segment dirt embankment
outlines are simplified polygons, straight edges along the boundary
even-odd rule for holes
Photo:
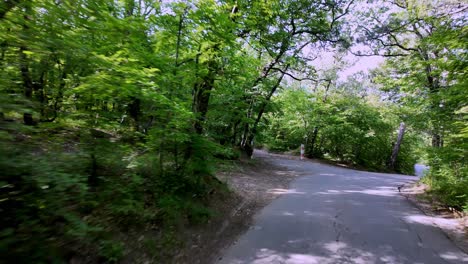
[[[177,256],[173,259],[172,263],[212,263],[216,261],[220,251],[234,243],[238,236],[247,230],[255,213],[283,193],[288,187],[291,180],[298,176],[293,172],[278,166],[268,161],[273,157],[263,153],[248,161],[237,161],[225,166],[217,176],[220,180],[227,183],[228,188],[232,191],[229,197],[214,202],[213,206],[218,213],[208,224],[197,229],[188,231],[184,243],[184,247]]]

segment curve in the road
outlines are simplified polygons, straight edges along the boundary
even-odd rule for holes
[[[265,156],[276,164],[285,166],[304,175],[293,182],[288,190],[281,190],[284,194],[256,215],[253,226],[232,246],[224,254],[219,264],[269,263],[311,264],[364,263],[429,263],[433,264],[456,263],[468,263],[468,255],[455,246],[433,222],[429,217],[423,214],[398,193],[397,186],[416,179],[410,176],[365,172],[347,169],[311,162],[272,157],[264,153],[256,153]]]

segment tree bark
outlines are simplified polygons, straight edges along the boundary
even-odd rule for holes
[[[443,146],[443,142],[442,137],[441,135],[437,133],[433,133],[432,138],[432,147],[437,148],[441,148]]]
[[[140,117],[139,119],[141,112],[141,101],[140,99],[135,97],[131,97],[130,102],[128,105],[128,110],[130,117],[133,119],[134,123],[134,127],[136,131],[139,131],[140,129]]]
[[[398,133],[397,140],[393,147],[392,153],[389,162],[389,168],[393,170],[395,169],[397,159],[400,149],[404,137],[406,126],[404,122],[401,122],[400,125]]]
[[[211,92],[214,87],[215,77],[215,73],[217,70],[216,64],[213,59],[208,64],[209,71],[207,75],[203,77],[200,81],[195,84],[194,91],[192,107],[193,112],[196,116],[194,124],[195,132],[200,135],[203,133],[203,122],[205,121],[209,103]]]
[[[309,146],[305,146],[308,148],[307,155],[309,157],[315,157],[315,146],[317,138],[318,132],[318,128],[316,125],[313,130],[312,137],[310,142],[311,143],[307,145]]]
[[[213,90],[215,82],[215,78],[218,70],[218,65],[215,60],[215,58],[213,58],[206,63],[206,67],[208,68],[208,72],[202,76],[197,76],[197,80],[194,85],[193,89],[192,110],[195,116],[195,121],[194,119],[193,126],[194,132],[198,135],[202,135],[204,128],[204,123],[208,110],[209,102],[212,90]],[[184,161],[181,167],[185,167],[185,164],[193,157],[194,153],[193,142],[193,138],[191,143],[189,143],[184,155]],[[196,57],[196,66],[198,72],[199,62],[199,57],[201,53],[200,46],[199,47],[199,51]],[[217,51],[218,49],[217,43],[212,48]]]
[[[247,135],[241,145],[241,152],[243,152],[243,156],[251,157],[253,153],[253,141],[255,137],[257,131],[258,125],[269,102],[271,98],[276,91],[277,89],[280,85],[283,78],[285,74],[283,73],[288,70],[289,66],[290,65],[286,65],[284,72],[282,73],[281,74],[277,81],[271,89],[269,93],[264,100],[261,105],[258,113],[254,123],[251,130],[249,131],[248,131]]]

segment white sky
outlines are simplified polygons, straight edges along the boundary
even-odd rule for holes
[[[378,68],[379,64],[383,63],[385,59],[379,56],[365,57],[356,56],[351,54],[348,54],[343,58],[347,65],[343,66],[342,70],[338,72],[339,80],[342,81],[346,80],[347,77],[352,75],[358,72],[362,71],[366,73],[373,69]],[[318,71],[329,69],[334,66],[334,60],[333,56],[336,54],[333,52],[323,52],[319,58],[311,64],[316,67]]]
[[[345,79],[349,76],[360,71],[368,72],[370,70],[377,68],[380,64],[384,62],[384,58],[379,56],[365,57],[358,57],[351,54],[347,56],[347,60],[349,57],[349,60],[356,61],[356,63],[348,68],[344,70],[339,74],[340,78],[341,79]]]

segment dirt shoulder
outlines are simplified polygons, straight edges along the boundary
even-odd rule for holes
[[[414,182],[403,186],[400,194],[407,198],[409,202],[415,206],[427,216],[428,216],[431,221],[445,233],[447,237],[451,240],[463,251],[468,254],[468,215],[465,213],[457,211],[452,208],[447,207],[438,201],[436,197],[428,193],[429,187],[425,184],[418,182]]]
[[[235,242],[237,238],[249,228],[253,217],[259,210],[281,195],[282,191],[287,189],[291,181],[298,176],[294,172],[273,164],[268,154],[264,154],[249,161],[234,161],[223,166],[217,176],[218,179],[226,183],[231,192],[228,196],[221,199],[215,199],[212,208],[219,213],[206,225],[188,231],[184,243],[184,247],[171,263],[215,263],[221,251]]]

